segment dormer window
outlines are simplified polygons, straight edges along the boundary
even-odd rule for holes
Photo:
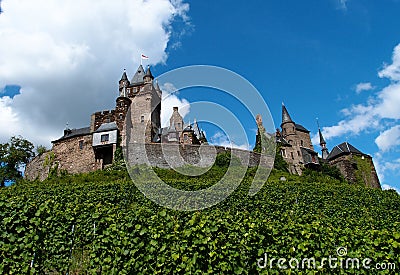
[[[144,116],[142,114],[141,119],[141,123],[144,123]]]

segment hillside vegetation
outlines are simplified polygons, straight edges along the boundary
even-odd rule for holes
[[[240,187],[225,201],[209,209],[191,212],[181,212],[162,208],[146,198],[134,185],[125,171],[102,171],[81,175],[65,175],[38,182],[19,181],[11,187],[0,189],[0,231],[0,274],[25,274],[29,273],[50,274],[97,274],[280,274],[284,273],[307,274],[375,274],[375,263],[394,263],[399,273],[400,263],[400,197],[395,191],[383,191],[344,183],[337,179],[317,173],[308,173],[301,177],[274,170],[261,191],[253,197],[247,195],[254,170],[249,169]],[[279,269],[275,260],[272,270],[268,265],[263,269],[257,266],[257,261],[268,254],[268,260],[273,258],[300,259],[314,257],[318,267],[323,257],[337,257],[337,250],[340,246],[348,250],[344,258],[372,259],[371,270],[361,269],[330,269],[326,266],[316,270],[308,269],[289,270]],[[224,168],[215,167],[203,177],[183,177],[170,170],[156,170],[162,179],[178,188],[192,190],[211,185],[223,175]],[[378,274],[395,274],[395,270],[387,270]],[[280,180],[283,175],[287,181]]]

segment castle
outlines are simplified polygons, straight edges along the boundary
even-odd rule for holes
[[[277,143],[280,149],[280,153],[289,166],[289,171],[294,174],[301,174],[304,167],[313,169],[317,169],[323,163],[332,166],[337,167],[344,178],[351,183],[363,183],[368,186],[374,188],[381,188],[379,180],[375,168],[372,157],[362,152],[347,142],[342,143],[334,147],[329,154],[326,142],[319,128],[318,131],[321,149],[321,158],[318,158],[318,154],[315,150],[311,141],[310,132],[303,126],[294,122],[290,116],[284,104],[282,104],[282,117],[281,130],[277,129],[275,134]]]
[[[146,71],[141,64],[129,81],[125,70],[119,82],[119,95],[116,100],[115,109],[96,112],[91,115],[90,126],[78,129],[65,129],[63,136],[56,140],[52,141],[53,147],[49,154],[35,158],[26,168],[25,176],[30,179],[38,178],[42,179],[46,178],[52,165],[56,164],[58,169],[73,173],[80,173],[103,169],[108,165],[112,164],[117,147],[128,134],[131,143],[161,143],[200,145],[207,142],[205,135],[195,120],[192,124],[185,124],[179,112],[178,107],[174,107],[169,126],[162,128],[160,120],[162,91],[153,76],[149,66]],[[125,127],[126,120],[129,124]]]
[[[167,127],[161,127],[161,106],[162,92],[149,67],[145,71],[141,64],[129,81],[125,70],[118,84],[118,95],[116,102],[115,109],[95,113],[91,115],[90,126],[78,129],[65,129],[63,136],[56,140],[52,141],[53,146],[50,152],[38,156],[27,165],[24,176],[29,179],[45,179],[53,168],[73,173],[83,173],[103,169],[113,163],[117,147],[127,141],[134,145],[145,144],[146,156],[142,156],[144,152],[133,146],[129,156],[129,161],[138,164],[145,163],[154,166],[168,168],[172,163],[164,159],[178,147],[178,152],[183,158],[173,157],[173,164],[177,166],[187,164],[198,164],[206,166],[212,164],[216,153],[231,151],[241,157],[242,162],[252,166],[262,165],[271,167],[274,159],[261,158],[259,153],[237,149],[218,146],[199,146],[207,144],[206,135],[200,128],[196,120],[192,124],[184,122],[177,107],[173,107],[173,111]],[[365,154],[346,142],[334,147],[330,153],[320,130],[319,133],[322,152],[320,160],[312,144],[309,130],[293,121],[286,108],[283,104],[281,129],[276,129],[275,140],[280,149],[279,153],[288,164],[289,172],[301,175],[304,168],[318,169],[322,162],[337,167],[345,179],[352,183],[363,182],[368,186],[380,189],[380,185],[371,156]],[[262,123],[261,116],[257,116],[258,133],[256,138],[258,144],[266,136],[270,138],[274,136],[266,133]]]

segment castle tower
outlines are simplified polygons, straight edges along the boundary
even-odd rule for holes
[[[161,111],[161,97],[162,93],[161,90],[157,91],[153,84],[153,79],[154,79],[149,66],[145,73],[142,65],[140,65],[129,84],[127,95],[132,102],[130,111],[128,125],[129,129],[129,142],[138,143],[151,143],[158,134],[158,131],[161,126],[161,121],[160,117]]]
[[[118,128],[118,129],[123,136],[124,134],[124,124],[127,113],[129,108],[131,104],[131,100],[128,97],[128,87],[130,83],[127,77],[126,71],[124,70],[123,74],[120,81],[119,82],[119,96],[116,100],[115,116],[115,120],[117,124]]]
[[[281,126],[283,134],[284,137],[288,137],[296,134],[295,128],[295,124],[291,118],[283,102],[282,104],[282,121]]]
[[[174,127],[175,130],[179,132],[182,132],[183,128],[183,119],[178,110],[178,107],[173,107],[173,112],[170,119],[170,128]]]
[[[282,104],[282,121],[281,125],[282,131],[280,140],[286,145],[281,147],[281,152],[282,156],[289,165],[289,169],[291,173],[296,174],[301,174],[304,167],[310,167],[315,165],[319,165],[318,158],[318,154],[314,150],[311,140],[310,135],[310,131],[301,125],[294,122],[291,118],[284,104]]]

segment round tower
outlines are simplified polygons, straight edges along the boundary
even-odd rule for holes
[[[282,102],[282,121],[281,126],[282,130],[282,134],[285,138],[289,136],[297,134],[296,133],[296,126],[292,119],[291,118],[284,104]]]

